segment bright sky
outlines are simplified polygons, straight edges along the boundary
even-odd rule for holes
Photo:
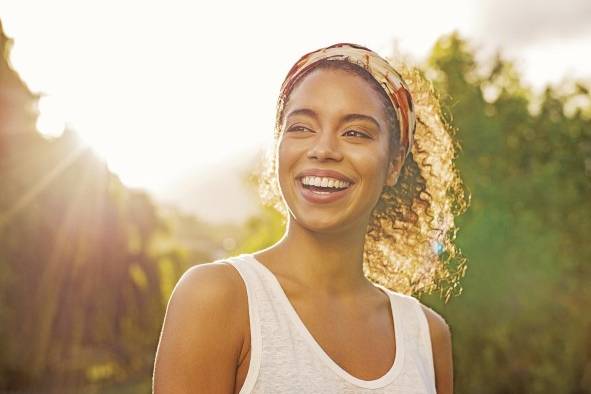
[[[199,168],[210,168],[270,143],[273,129],[276,94],[285,75],[293,63],[306,52],[337,42],[355,42],[388,56],[395,40],[400,50],[419,61],[426,55],[437,38],[456,29],[485,52],[500,46],[515,60],[527,83],[538,88],[548,82],[557,82],[564,76],[591,77],[591,2],[587,0],[548,2],[500,0],[369,1],[363,4],[358,1],[212,1],[207,3],[194,1],[54,1],[0,0],[0,15],[6,34],[13,39],[12,64],[33,91],[47,94],[40,102],[39,130],[46,135],[57,135],[67,122],[100,155],[127,185],[157,191]]]

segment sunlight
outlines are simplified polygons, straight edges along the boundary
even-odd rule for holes
[[[237,5],[237,12],[225,16],[225,25],[214,24],[210,19],[195,23],[194,16],[185,5],[179,9],[159,3],[142,5],[142,16],[134,19],[131,29],[129,15],[134,15],[139,2],[86,5],[63,2],[36,5],[37,15],[50,13],[60,7],[67,11],[67,18],[53,12],[52,20],[30,16],[25,2],[16,2],[6,9],[5,30],[14,40],[11,62],[33,92],[48,93],[40,102],[39,131],[46,137],[59,136],[65,125],[78,133],[83,141],[89,145],[128,186],[146,188],[152,191],[161,191],[177,179],[221,161],[241,159],[246,151],[254,152],[272,139],[275,104],[277,89],[294,55],[334,40],[358,41],[385,51],[391,48],[392,33],[385,34],[380,25],[391,18],[385,15],[373,15],[380,20],[361,29],[352,29],[346,24],[332,23],[328,35],[322,36],[314,30],[304,31],[288,30],[283,32],[282,45],[268,32],[281,28],[281,18],[269,18],[269,26],[252,26],[241,15],[252,6]],[[404,50],[426,51],[438,33],[434,30],[416,29],[413,34],[398,35]],[[263,66],[255,61],[241,61],[270,47],[274,48]],[[413,30],[413,23],[405,18],[398,27],[400,32]],[[266,4],[267,11],[278,16],[285,11]],[[308,16],[303,9],[293,9],[293,18]],[[347,19],[357,20],[361,15],[350,10]],[[329,13],[331,4],[314,5]],[[248,47],[238,43],[236,38],[248,40]],[[225,13],[224,6],[211,12]],[[108,19],[108,30],[102,27]],[[470,7],[462,7],[469,14]]]
[[[59,137],[65,126],[74,130],[101,157],[126,185],[161,192],[177,179],[223,160],[236,160],[247,149],[255,150],[271,140],[277,90],[295,55],[337,40],[362,43],[384,54],[397,47],[406,56],[417,61],[425,56],[439,35],[455,30],[471,35],[485,34],[483,22],[488,16],[468,0],[454,0],[455,11],[447,14],[450,3],[418,1],[404,4],[405,13],[414,17],[401,18],[392,25],[392,16],[400,11],[394,5],[384,6],[384,11],[376,14],[373,8],[343,7],[342,21],[321,19],[320,14],[333,12],[331,3],[314,4],[314,13],[310,14],[305,6],[290,10],[292,20],[308,20],[306,29],[283,29],[284,9],[268,4],[264,7],[270,16],[266,24],[254,25],[240,15],[250,10],[249,6],[237,4],[233,13],[227,14],[224,5],[212,7],[208,12],[225,17],[222,23],[215,23],[215,18],[196,21],[190,6],[170,7],[164,3],[104,2],[91,5],[65,1],[35,4],[36,16],[31,15],[26,1],[14,2],[3,8],[5,32],[13,39],[11,63],[33,92],[45,94],[39,102],[40,117],[37,123],[40,133],[48,137]],[[533,83],[564,75],[566,64],[581,63],[575,71],[588,69],[588,63],[579,62],[585,36],[566,45],[543,41],[519,49],[525,78]],[[141,17],[134,17],[140,3],[143,11]]]
[[[41,97],[38,103],[39,116],[37,122],[37,130],[43,135],[47,137],[59,137],[63,132],[66,124],[65,121],[65,113],[62,104],[53,96],[46,95]]]
[[[54,168],[49,170],[43,178],[34,183],[32,187],[25,193],[8,209],[4,212],[0,212],[0,230],[5,225],[9,223],[10,219],[13,217],[23,209],[30,203],[61,174],[81,155],[89,148],[81,144],[68,155],[61,160]]]

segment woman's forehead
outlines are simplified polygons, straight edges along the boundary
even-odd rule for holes
[[[289,96],[283,113],[288,114],[293,110],[299,108],[310,108],[316,111],[339,109],[343,111],[360,112],[381,112],[382,104],[379,95],[368,82],[358,75],[338,69],[319,69],[311,72],[296,84]]]

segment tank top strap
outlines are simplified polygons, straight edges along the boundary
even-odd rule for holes
[[[420,374],[425,382],[435,382],[434,364],[433,359],[431,341],[428,322],[419,300],[412,296],[386,289],[391,295],[391,299],[398,303],[400,311],[403,311],[401,317],[405,322],[403,330],[407,345],[415,349],[415,351],[409,352],[414,358]],[[434,384],[431,389],[435,392]]]
[[[249,369],[246,378],[239,393],[249,393],[253,390],[261,366],[262,356],[262,338],[263,334],[261,328],[262,313],[264,313],[264,309],[260,306],[268,301],[265,296],[265,289],[259,278],[257,273],[249,263],[243,258],[243,254],[226,258],[218,261],[227,263],[236,269],[244,282],[247,291],[249,322],[250,326],[250,356]]]
[[[249,300],[249,309],[251,303],[254,312],[258,314],[258,327],[263,338],[273,337],[282,332],[286,332],[291,331],[284,304],[278,296],[274,277],[267,274],[258,261],[250,254],[243,253],[232,257],[226,260],[238,269],[247,285],[251,287],[252,296]]]
[[[417,315],[419,330],[419,344],[420,354],[422,358],[422,365],[425,366],[425,377],[430,381],[434,382],[435,378],[434,365],[432,349],[431,338],[427,319],[419,300],[413,297],[412,297],[414,308]]]

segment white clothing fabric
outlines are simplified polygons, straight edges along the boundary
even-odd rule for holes
[[[363,380],[353,376],[333,361],[317,342],[300,319],[274,274],[250,253],[235,256],[221,260],[230,264],[238,271],[244,282],[247,290],[251,340],[250,363],[248,372],[240,394],[279,393],[376,393],[436,394],[434,370],[431,344],[427,320],[418,300],[413,297],[395,292],[378,285],[389,296],[395,331],[396,352],[394,363],[386,374],[375,380]]]

